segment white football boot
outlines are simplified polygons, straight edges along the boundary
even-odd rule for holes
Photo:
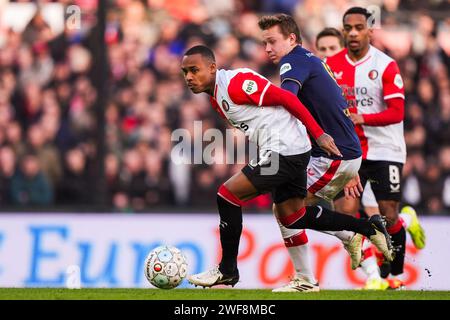
[[[320,291],[319,284],[317,283],[311,283],[303,279],[298,277],[294,277],[289,283],[281,287],[272,290],[272,292],[302,292],[306,293],[313,292],[318,292]]]
[[[220,285],[230,285],[233,287],[238,282],[239,278],[239,273],[232,275],[225,275],[220,271],[218,265],[216,267],[207,271],[197,274],[189,275],[187,278],[188,282],[196,286],[209,287]]]

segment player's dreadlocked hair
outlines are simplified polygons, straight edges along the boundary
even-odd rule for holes
[[[346,16],[350,14],[361,14],[365,16],[367,21],[372,15],[368,10],[362,7],[351,7],[344,13],[343,18],[343,24]]]
[[[184,56],[194,55],[195,54],[199,54],[203,57],[206,58],[212,62],[215,62],[215,56],[212,50],[209,48],[205,46],[201,45],[197,45],[197,46],[192,47],[185,52]]]
[[[260,18],[258,24],[261,30],[266,30],[274,26],[278,25],[282,34],[287,38],[292,32],[296,37],[296,42],[302,45],[302,40],[300,35],[300,31],[297,24],[291,15],[284,14],[275,14],[277,15],[264,16]]]

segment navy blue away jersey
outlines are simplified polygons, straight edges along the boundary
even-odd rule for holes
[[[312,156],[317,157],[321,156],[334,159],[342,159],[347,160],[356,158],[362,155],[359,139],[355,131],[354,125],[347,115],[347,103],[343,95],[340,87],[336,82],[328,66],[321,60],[312,53],[298,45],[288,54],[281,59],[280,64],[280,73],[282,85],[288,81],[292,81],[298,84],[300,88],[297,95],[299,99],[308,109],[312,115],[325,132],[332,136],[343,157],[329,156],[313,142]]]

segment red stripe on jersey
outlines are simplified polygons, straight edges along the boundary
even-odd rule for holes
[[[362,159],[367,159],[368,149],[368,140],[361,125],[356,125],[355,128],[355,130],[359,138],[362,151]]]
[[[320,190],[330,182],[334,176],[341,162],[341,160],[333,160],[330,166],[323,176],[318,179],[315,183],[308,188],[308,191],[314,194]]]
[[[220,107],[217,102],[216,98],[218,87],[216,83],[214,94],[214,97],[210,96],[210,101],[212,106],[215,110],[222,118],[227,119],[225,115]]]
[[[331,69],[334,73],[336,80],[341,87],[343,91],[345,98],[348,103],[349,111],[352,113],[357,113],[357,108],[355,86],[355,75],[356,71],[355,64],[350,62],[347,56],[347,48],[334,55],[326,59],[327,63]],[[368,140],[361,125],[356,125],[355,130],[357,134],[360,141],[362,152],[362,158],[365,159],[367,158],[368,148]],[[367,61],[365,58],[363,62]]]
[[[305,230],[302,231],[290,237],[284,239],[285,246],[289,248],[289,247],[293,247],[303,245],[308,243],[308,238]]]
[[[213,97],[210,97],[210,101],[213,108],[222,118],[227,119],[217,102]]]

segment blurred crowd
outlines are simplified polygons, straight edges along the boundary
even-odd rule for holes
[[[265,13],[285,12],[293,15],[300,24],[304,47],[315,52],[315,36],[325,27],[341,28],[342,14],[352,5],[377,5],[380,9],[380,28],[375,30],[373,44],[397,60],[405,82],[406,96],[405,136],[408,149],[408,157],[404,169],[403,201],[418,208],[422,214],[450,214],[450,1],[381,0],[377,1],[320,0],[244,1],[222,0],[117,0],[108,2],[107,24],[105,36],[109,69],[105,118],[106,153],[104,163],[108,206],[115,212],[139,212],[165,208],[191,210],[214,208],[216,190],[229,176],[241,168],[245,159],[236,164],[224,164],[228,150],[218,148],[214,154],[216,161],[214,165],[181,163],[174,161],[172,134],[178,128],[186,129],[192,137],[201,135],[210,128],[226,129],[226,125],[211,108],[206,95],[192,95],[185,86],[179,68],[180,58],[186,49],[196,44],[205,44],[214,48],[218,65],[222,68],[250,67],[278,84],[276,68],[268,60],[259,39],[258,18]],[[97,92],[94,86],[92,70],[95,50],[96,0],[75,1],[40,1],[41,5],[58,2],[66,6],[76,3],[82,10],[80,29],[66,24],[63,32],[55,33],[39,10],[21,31],[2,25],[0,31],[0,202],[2,208],[26,208],[41,206],[77,209],[81,205],[88,206],[97,204],[97,168],[94,164],[98,155],[96,107]],[[261,197],[248,203],[250,208],[265,210],[270,209],[270,197]],[[247,143],[242,135],[234,131],[236,145]],[[1,1],[0,12],[8,5],[8,1]],[[193,123],[202,120],[200,131]]]

